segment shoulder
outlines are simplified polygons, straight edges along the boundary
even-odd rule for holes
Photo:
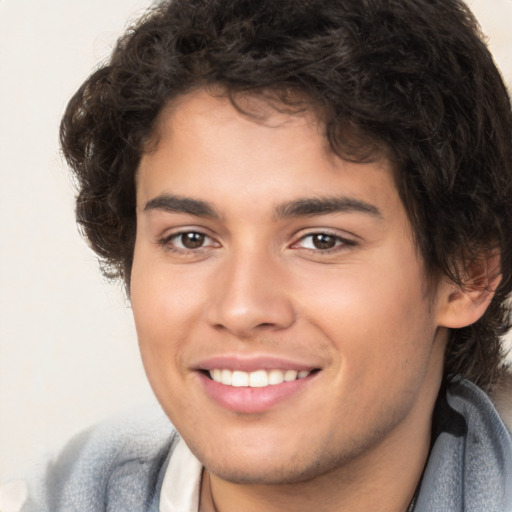
[[[500,390],[496,389],[491,398],[472,382],[461,379],[454,379],[449,385],[446,391],[440,394],[434,415],[435,434],[432,447],[422,481],[417,503],[417,510],[461,510],[468,506],[475,511],[491,510],[512,512],[512,437],[505,424],[506,414],[500,406],[503,400],[506,409],[509,410],[510,390],[507,382],[503,382]]]
[[[503,372],[503,375],[499,383],[493,391],[491,392],[490,397],[508,430],[508,431],[512,433],[512,371]]]
[[[466,422],[480,425],[479,428],[485,425],[492,427],[492,431],[503,431],[503,435],[510,439],[512,430],[512,374],[507,371],[503,371],[498,382],[490,392],[485,392],[473,383],[464,379],[454,379],[448,388],[447,393],[448,402],[453,409],[461,413],[464,417]]]
[[[22,512],[66,512],[70,511],[98,512],[106,510],[124,512],[150,510],[150,504],[156,500],[161,478],[169,455],[178,437],[176,432],[161,410],[155,407],[148,407],[118,417],[86,431],[73,438],[59,455],[44,468],[37,477],[29,480],[27,501]]]
[[[512,376],[511,369],[502,371],[497,384],[494,386],[490,392],[485,392],[481,389],[471,382],[463,379],[455,379],[448,388],[448,400],[455,409],[465,415],[470,415],[465,419],[469,420],[478,418],[483,421],[502,425],[509,434],[512,434]]]

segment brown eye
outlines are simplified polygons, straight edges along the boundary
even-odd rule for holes
[[[336,246],[337,241],[336,237],[323,233],[312,235],[312,241],[311,239],[313,245],[316,249],[325,250],[333,248]]]
[[[324,253],[326,254],[330,254],[335,251],[339,251],[357,245],[355,241],[338,235],[320,231],[315,233],[311,233],[304,236],[293,245],[294,248],[298,248],[305,249],[309,251],[315,251],[320,254]]]
[[[187,255],[191,256],[193,255],[202,254],[206,251],[211,249],[220,248],[220,243],[201,231],[184,231],[174,233],[166,237],[159,240],[158,242],[165,250],[176,254],[185,256]]]
[[[206,238],[206,235],[196,232],[189,232],[180,234],[180,241],[183,247],[187,249],[195,249],[199,248],[203,246]]]

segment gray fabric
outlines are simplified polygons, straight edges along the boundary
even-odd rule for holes
[[[127,416],[118,417],[92,430],[83,433],[72,440],[56,460],[40,470],[29,482],[29,499],[22,512],[158,512],[159,491],[168,461],[176,443],[179,438],[169,421],[158,408],[145,408]]]
[[[512,442],[510,434],[487,396],[469,381],[461,381],[450,389],[447,398],[449,406],[463,418],[466,433],[444,431],[440,432],[433,446],[426,469],[414,512],[512,512]],[[458,418],[455,414],[445,427],[449,430]]]
[[[168,421],[161,412],[147,411],[135,421],[118,420],[82,434],[71,443],[56,461],[45,470],[44,477],[29,486],[30,499],[22,512],[158,512],[158,500],[165,471],[178,437]],[[439,400],[436,407],[435,440],[419,491],[414,512],[512,512],[512,439],[488,397],[470,382],[462,381],[450,388],[445,400]]]

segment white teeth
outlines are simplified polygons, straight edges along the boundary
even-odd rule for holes
[[[258,370],[260,371],[251,372],[249,375],[249,387],[265,387],[269,385],[269,378],[267,372],[264,370]]]
[[[223,384],[227,385],[231,385],[232,383],[232,372],[229,370],[224,369],[222,370],[221,371],[221,380],[216,382],[220,382]],[[214,378],[215,381],[215,377],[211,377]]]
[[[266,387],[270,385],[275,385],[307,377],[311,371],[281,370],[277,369],[268,370],[259,370],[252,372],[246,372],[238,370],[233,371],[226,369],[212,369],[209,372],[211,378],[216,382],[235,387]]]
[[[284,375],[284,380],[285,382],[289,382],[297,379],[298,373],[297,371],[293,370],[287,370],[285,374]]]
[[[282,384],[281,383],[285,381],[284,380],[284,375],[283,371],[279,370],[270,370],[268,373],[268,380],[270,385]]]
[[[249,375],[247,372],[239,371],[233,371],[232,376],[232,380],[231,385],[234,387],[245,387],[249,386]]]

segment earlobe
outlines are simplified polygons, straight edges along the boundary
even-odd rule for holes
[[[490,303],[501,280],[500,257],[498,251],[492,251],[484,257],[476,259],[466,268],[464,284],[460,286],[447,278],[440,284],[438,325],[449,328],[460,328],[468,326],[476,322],[485,312]]]

